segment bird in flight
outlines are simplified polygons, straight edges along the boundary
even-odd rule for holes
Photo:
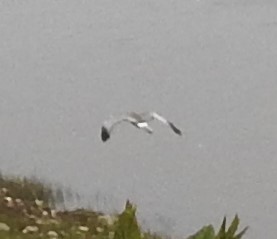
[[[181,130],[177,128],[174,124],[155,112],[138,113],[132,112],[127,113],[127,114],[117,118],[111,118],[111,119],[104,122],[101,129],[101,138],[103,142],[105,142],[109,139],[114,128],[118,124],[123,122],[127,122],[140,129],[141,129],[150,134],[154,133],[153,132],[152,128],[149,126],[148,122],[155,120],[155,119],[170,127],[175,133],[181,136],[182,134]]]

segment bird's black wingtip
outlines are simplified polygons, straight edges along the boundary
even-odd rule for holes
[[[110,135],[108,131],[105,127],[102,127],[101,132],[101,138],[103,142],[106,142],[110,137]]]
[[[173,123],[169,122],[169,124],[173,131],[177,134],[181,136],[182,134],[181,130],[178,129]]]

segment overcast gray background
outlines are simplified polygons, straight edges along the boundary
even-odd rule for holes
[[[223,216],[227,215],[229,220],[238,212],[243,224],[251,226],[246,238],[275,238],[277,215],[277,125],[277,2],[273,0],[204,0],[200,1],[180,0],[100,0],[96,1],[40,0],[4,1],[0,1],[0,136],[1,172],[19,175],[36,175],[43,179],[68,186],[78,192],[92,196],[85,199],[99,209],[121,210],[127,197],[136,203],[142,224],[152,229],[178,235],[189,235],[205,224],[212,223],[219,226]],[[154,122],[155,134],[150,136],[129,125],[119,127],[109,142],[102,144],[99,135],[102,121],[112,114],[120,114],[129,110],[143,111],[156,110],[176,123],[184,132],[184,137],[180,138],[158,123]]]

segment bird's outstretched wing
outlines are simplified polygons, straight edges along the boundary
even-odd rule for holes
[[[117,125],[123,122],[129,122],[129,123],[133,122],[133,119],[128,115],[123,115],[123,116],[116,118],[111,118],[108,120],[104,121],[104,122],[101,129],[101,138],[103,142],[107,141],[110,137],[111,133],[115,127]]]
[[[168,125],[176,134],[181,135],[182,135],[182,134],[181,130],[176,127],[171,121],[169,121],[162,116],[155,112],[151,112],[147,114],[149,114],[149,120],[153,120],[155,119],[163,123],[164,124]]]

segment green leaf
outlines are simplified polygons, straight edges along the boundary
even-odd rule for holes
[[[199,231],[193,235],[187,238],[190,239],[213,239],[215,238],[215,234],[213,226],[209,225],[204,227]]]
[[[226,234],[226,238],[230,239],[234,238],[234,236],[238,228],[239,223],[239,219],[237,215],[235,215],[235,217],[232,222]]]
[[[222,223],[219,231],[216,237],[216,238],[221,239],[225,238],[225,236],[226,232],[225,234],[226,226],[226,216],[225,216]]]
[[[245,234],[248,229],[248,227],[245,227],[245,228],[233,238],[237,239],[241,239],[241,237]]]
[[[117,224],[115,231],[115,234],[114,239],[142,239],[141,234],[141,232],[137,222],[136,215],[136,207],[132,205],[128,200],[126,203],[125,209],[119,216]]]

